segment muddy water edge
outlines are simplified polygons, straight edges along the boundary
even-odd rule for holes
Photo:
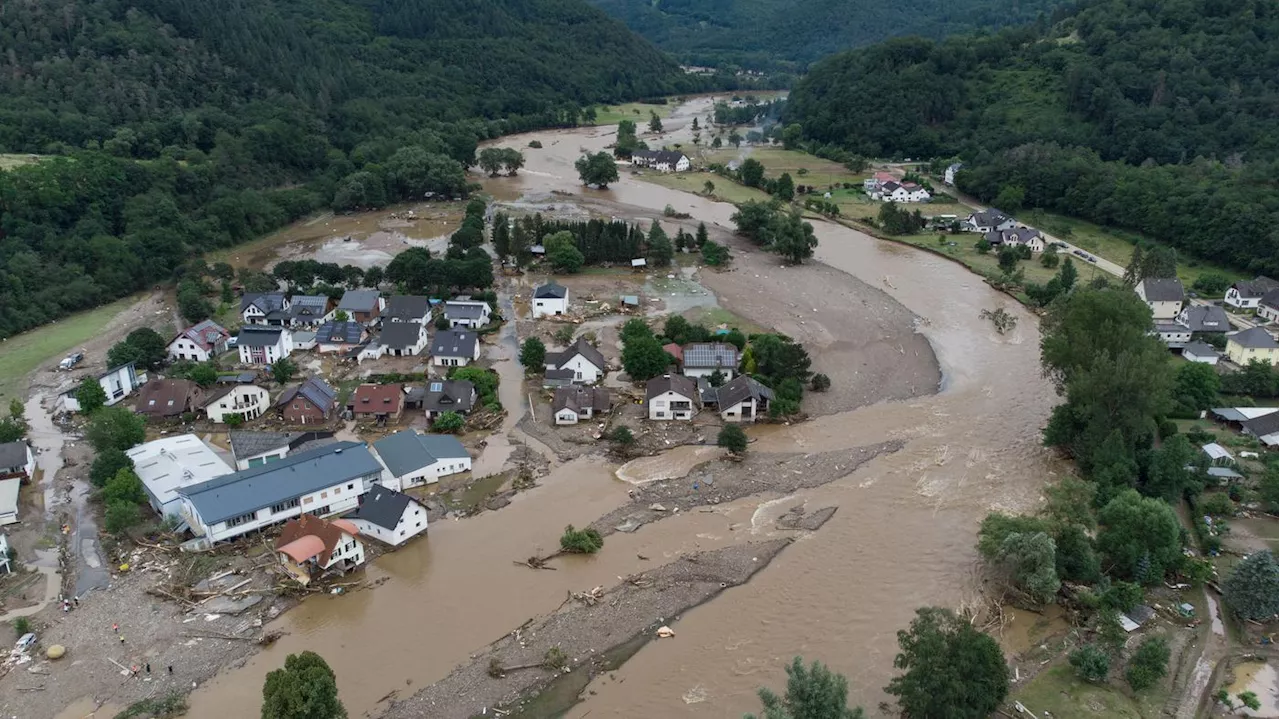
[[[974,541],[977,521],[990,509],[1025,510],[1038,504],[1042,487],[1060,468],[1039,444],[1039,430],[1055,400],[1038,369],[1038,333],[1034,316],[962,268],[932,255],[875,240],[845,227],[817,222],[818,260],[884,293],[884,301],[899,303],[915,314],[943,369],[941,393],[870,405],[788,427],[753,427],[754,449],[771,452],[817,452],[902,439],[904,450],[878,458],[832,484],[799,492],[789,501],[841,509],[822,530],[799,541],[748,583],[683,616],[676,640],[647,645],[619,670],[591,683],[592,694],[568,716],[737,716],[756,707],[755,688],[782,685],[782,664],[796,654],[826,662],[849,677],[854,700],[872,708],[882,699],[896,646],[894,632],[908,623],[915,607],[931,604],[955,606],[976,593]],[[311,648],[326,657],[338,675],[340,689],[351,715],[378,714],[388,697],[405,696],[445,675],[480,647],[560,603],[567,590],[581,591],[691,551],[744,540],[729,530],[778,497],[747,499],[711,514],[680,516],[630,535],[614,535],[599,557],[566,559],[557,572],[537,572],[512,565],[512,559],[552,548],[564,523],[586,524],[626,502],[626,484],[610,476],[613,468],[588,458],[556,467],[537,489],[520,495],[506,509],[459,522],[442,521],[422,540],[383,558],[368,574],[393,580],[373,591],[310,600],[275,623],[289,635],[239,668],[225,672],[192,694],[193,718],[256,715],[263,676],[289,653]],[[613,128],[584,128],[515,135],[496,144],[524,149],[535,138],[544,149],[526,149],[527,166],[520,176],[487,182],[494,195],[549,203],[554,189],[630,216],[629,208],[657,214],[668,204],[714,227],[729,228],[733,206],[644,183],[626,174],[607,191],[581,189],[572,165],[582,149],[597,150],[612,142]],[[1014,332],[999,336],[978,313],[1003,306],[1020,320]],[[681,110],[667,126],[678,134],[692,112]]]

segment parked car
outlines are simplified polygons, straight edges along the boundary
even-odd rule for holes
[[[15,645],[15,651],[20,652],[25,652],[31,649],[37,642],[37,638],[36,634],[28,632],[18,639]]]

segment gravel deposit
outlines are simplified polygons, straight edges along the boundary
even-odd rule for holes
[[[864,447],[810,454],[750,453],[742,460],[724,459],[706,463],[682,478],[656,481],[635,488],[633,501],[596,520],[591,526],[604,535],[619,531],[634,531],[645,524],[671,516],[678,511],[688,511],[700,506],[720,504],[763,492],[787,494],[800,489],[820,486],[852,473],[862,464],[882,454],[900,450],[903,442],[897,440]]]
[[[565,670],[572,669],[643,633],[652,634],[660,627],[674,624],[681,613],[708,601],[728,587],[740,585],[765,566],[792,540],[782,539],[692,554],[653,570],[624,578],[617,586],[598,594],[589,604],[570,599],[558,611],[510,633],[475,655],[471,662],[456,669],[446,678],[395,704],[381,716],[385,719],[467,719],[493,708],[507,707],[534,695]],[[537,666],[507,671],[503,677],[492,677],[489,672],[492,659],[504,667],[541,664],[551,648],[556,646],[567,658],[565,669],[553,670]]]

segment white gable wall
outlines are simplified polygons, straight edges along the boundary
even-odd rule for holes
[[[415,536],[428,530],[428,520],[426,508],[416,501],[411,501],[405,508],[395,528],[389,529],[365,520],[352,518],[348,518],[359,530],[362,535],[370,536],[386,544],[393,546],[398,546]]]
[[[649,400],[648,416],[652,420],[689,420],[696,412],[696,406],[691,398],[681,395],[671,390],[669,390]],[[681,402],[688,403],[688,408],[682,409],[675,409],[671,406],[673,402],[679,403]]]

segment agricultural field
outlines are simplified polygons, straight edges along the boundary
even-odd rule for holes
[[[705,183],[709,181],[715,186],[712,195],[715,199],[736,204],[751,200],[769,200],[769,195],[762,191],[742,185],[730,179],[709,172],[665,173],[645,171],[641,174],[633,175],[636,179],[669,188],[700,195],[705,194]]]
[[[670,104],[654,104],[639,102],[632,102],[619,105],[596,107],[597,116],[594,125],[600,126],[615,125],[623,119],[629,119],[635,121],[640,128],[644,128],[649,120],[650,112],[656,112],[660,118],[667,118],[676,105]]]

